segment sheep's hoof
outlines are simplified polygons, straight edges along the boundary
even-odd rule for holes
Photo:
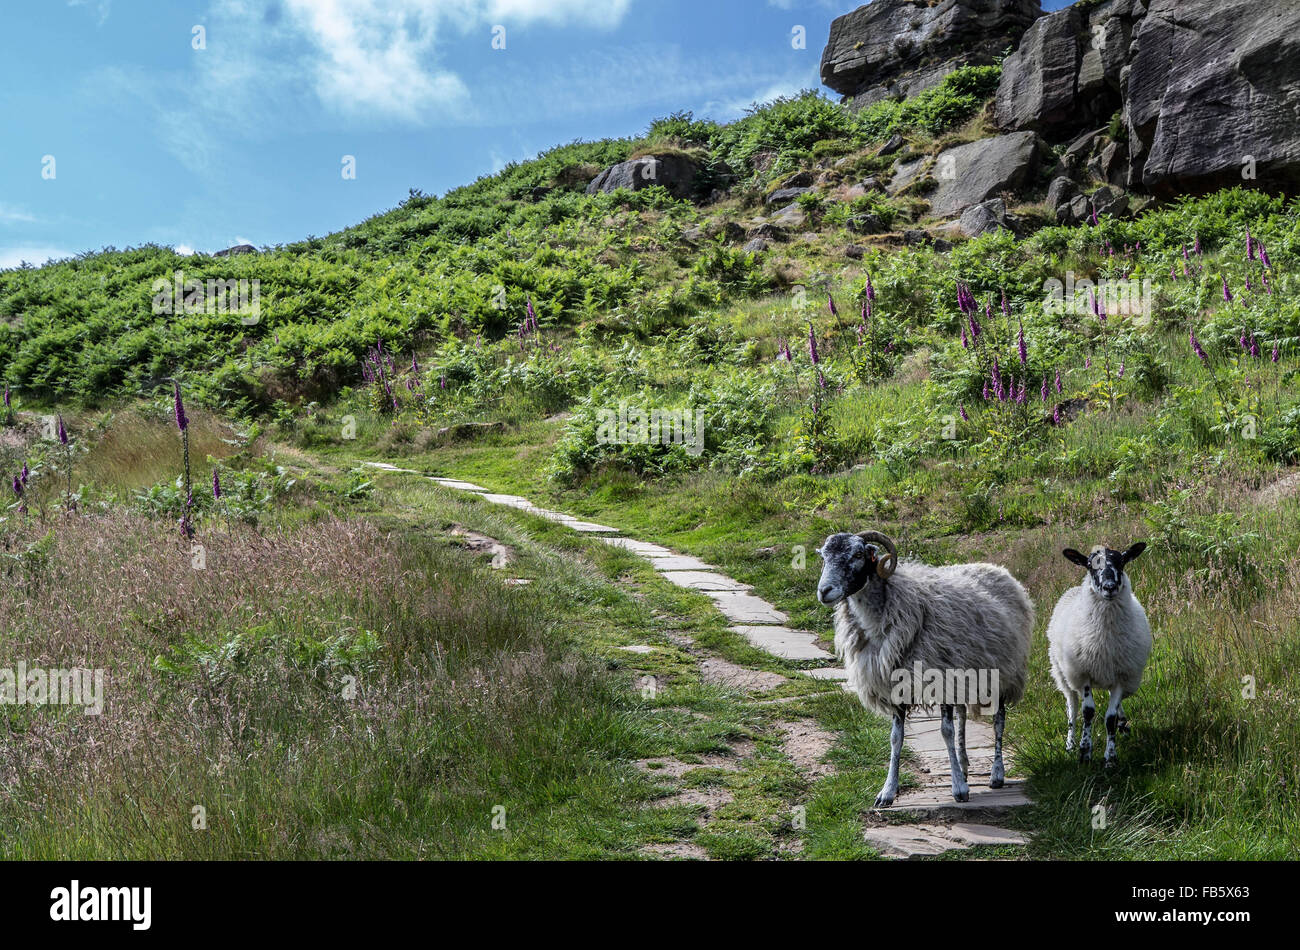
[[[1079,763],[1087,763],[1091,761],[1091,749],[1086,747],[1081,747],[1079,751]]]
[[[1104,768],[1108,770],[1115,768],[1117,761],[1115,757],[1107,757],[1104,762]]]
[[[992,789],[999,789],[1005,786],[1005,781],[1001,778],[992,778],[988,786]]]
[[[953,794],[954,800],[959,803],[965,803],[969,801],[969,790],[954,791]]]
[[[889,807],[893,804],[895,797],[894,793],[889,793],[882,791],[876,796],[875,805],[876,808],[884,808]]]
[[[1129,735],[1131,731],[1129,722],[1126,718],[1119,720],[1118,727],[1118,732],[1125,735]]]

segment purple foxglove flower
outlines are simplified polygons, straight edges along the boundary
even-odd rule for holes
[[[1063,390],[1063,385],[1060,371],[1058,367],[1055,374],[1055,391],[1057,394],[1061,394]]]
[[[995,354],[991,372],[992,377],[996,380],[1000,379],[1001,375],[1001,370],[998,358]]]
[[[989,401],[990,397],[990,390],[989,385],[986,379],[983,384],[982,393],[982,398],[985,402]]]
[[[14,492],[17,497],[21,498],[23,494],[23,486],[19,477],[15,475],[12,480],[12,487]]]
[[[1182,256],[1185,261],[1189,259],[1187,247],[1185,243],[1182,246]]]
[[[1248,292],[1253,291],[1253,288],[1251,278],[1248,271],[1245,277],[1245,287]]]
[[[962,325],[961,330],[961,336],[960,338],[962,349],[968,349],[969,345],[967,333],[965,325]]]
[[[869,273],[866,277],[865,292],[865,296],[868,301],[874,301],[876,298],[876,294]]]
[[[1092,359],[1090,355],[1085,358],[1085,369],[1091,369]]]
[[[1266,267],[1271,268],[1271,260],[1270,260],[1265,247],[1262,242],[1258,244],[1259,258],[1262,264]]]
[[[214,467],[212,481],[212,489],[214,500],[219,500],[221,496],[221,488],[219,480],[219,476],[217,471]]]
[[[1023,379],[1020,383],[1018,393],[1016,399],[1017,403],[1024,406],[1027,402],[1027,387],[1026,383]]]
[[[1047,375],[1045,374],[1042,379],[1042,382],[1040,394],[1040,402],[1047,403],[1049,396],[1049,384]]]
[[[961,417],[963,421],[969,421],[969,417],[966,409],[964,403],[959,405],[959,409]]]
[[[1204,363],[1208,363],[1208,357],[1202,346],[1197,338],[1193,328],[1189,336],[1192,347],[1197,357]]]
[[[1182,275],[1188,278],[1189,274],[1188,266],[1185,261],[1182,266]]]
[[[1201,244],[1199,240],[1199,236],[1196,236],[1194,240],[1194,251],[1199,257],[1201,254]]]
[[[1170,278],[1176,281],[1177,279],[1176,267],[1173,265],[1171,265],[1170,274]]]
[[[1060,408],[1059,405],[1054,407],[1053,416],[1053,424],[1057,426],[1061,424]]]
[[[838,311],[832,295],[828,295],[828,307],[831,317],[838,319]]]
[[[420,373],[420,368],[416,357],[413,353],[412,362],[412,372],[417,375]]]
[[[1239,343],[1242,349],[1248,352],[1250,348],[1250,346],[1246,332],[1244,330],[1239,338]]]
[[[1234,298],[1230,290],[1225,275],[1222,279],[1222,286],[1223,298],[1225,302],[1230,303],[1232,302]]]
[[[1092,226],[1097,227],[1099,224],[1095,203],[1091,203],[1091,214],[1090,219]]]
[[[815,333],[813,326],[810,321],[809,338],[809,350],[812,363],[815,366],[819,365],[820,361]]]
[[[1023,328],[1023,323],[1021,323],[1019,328],[1018,339],[1018,350],[1019,360],[1022,367],[1027,366],[1027,346]]]
[[[1262,285],[1266,293],[1267,294],[1272,295],[1271,287],[1266,270],[1265,272],[1261,272],[1261,279]]]
[[[57,438],[62,445],[68,445],[69,439],[61,414],[59,414],[57,418]]]
[[[446,390],[446,376],[440,376],[440,389]]]
[[[27,463],[24,461],[20,476],[20,481],[25,488],[29,478],[29,471]],[[1276,358],[1273,362],[1277,362]]]
[[[864,325],[869,324],[873,313],[873,306],[870,299],[864,299],[861,306],[861,320]]]
[[[1275,344],[1271,354],[1271,361],[1275,364],[1279,362],[1280,358],[1280,354],[1279,345]]]
[[[818,369],[818,381],[819,387],[823,390],[827,388],[827,383],[825,378],[820,369]]]
[[[1124,377],[1125,371],[1125,362],[1122,360],[1117,372],[1117,376],[1120,380]]]
[[[174,410],[175,420],[179,430],[183,432],[188,428],[188,419],[185,413],[182,397],[178,382],[174,382]]]
[[[972,343],[977,342],[981,332],[981,326],[974,312],[969,315],[969,322],[971,334],[971,339]]]

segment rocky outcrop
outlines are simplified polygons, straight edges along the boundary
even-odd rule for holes
[[[600,173],[587,187],[587,194],[610,193],[620,188],[636,191],[657,185],[662,186],[677,198],[688,199],[696,196],[701,169],[699,164],[687,156],[678,154],[657,155],[645,156],[614,165]]]
[[[214,252],[213,257],[226,257],[258,253],[257,248],[248,244],[241,244],[220,251]]]
[[[1014,48],[1025,29],[1042,15],[1041,0],[876,0],[834,20],[821,64],[822,83],[852,100],[855,106],[865,106],[885,98],[900,98],[914,95],[941,82],[943,78],[959,66],[992,63],[1009,48]]]
[[[1123,77],[1132,35],[1145,10],[1140,0],[1111,0],[1100,5],[1076,4],[1043,17],[1025,32],[1018,50],[1006,59],[996,99],[996,114],[999,127],[1007,131],[1030,129],[1044,133],[1066,133],[1106,121],[1122,107]]]
[[[1127,73],[1126,112],[1130,143],[1130,182],[1160,193],[1199,191],[1242,182],[1253,160],[1257,181],[1300,187],[1300,4],[1293,0],[1257,0],[1225,10],[1218,0],[1151,0],[1134,40]]]

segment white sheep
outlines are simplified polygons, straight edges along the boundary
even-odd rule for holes
[[[1005,709],[1023,695],[1035,609],[1023,586],[1002,567],[981,563],[935,567],[911,560],[899,562],[893,541],[879,532],[831,535],[818,551],[825,562],[817,590],[820,603],[834,606],[835,644],[846,665],[849,683],[865,706],[893,718],[889,775],[875,802],[877,807],[891,806],[898,791],[900,759],[908,707],[940,705],[941,729],[949,754],[954,800],[965,803],[969,798],[965,727],[967,709],[994,708],[995,754],[989,787],[1002,787],[1005,776],[1002,749]],[[938,692],[926,689],[941,677],[944,685]],[[955,706],[958,716],[955,743],[953,717]]]
[[[1056,605],[1047,630],[1052,675],[1067,704],[1068,724],[1066,750],[1073,750],[1079,697],[1082,693],[1083,727],[1079,742],[1079,756],[1081,763],[1091,759],[1092,723],[1095,714],[1094,689],[1108,690],[1106,767],[1115,765],[1117,731],[1129,732],[1121,701],[1137,692],[1153,643],[1146,612],[1132,592],[1132,585],[1124,569],[1146,549],[1146,543],[1138,542],[1122,552],[1097,545],[1087,557],[1075,549],[1063,550],[1064,557],[1088,570],[1084,582],[1066,591]]]

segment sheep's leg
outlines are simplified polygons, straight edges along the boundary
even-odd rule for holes
[[[970,771],[969,760],[966,747],[966,732],[967,710],[964,705],[959,704],[955,706],[956,717],[956,736],[955,740],[964,775],[969,775]]]
[[[1083,686],[1083,702],[1082,709],[1083,723],[1079,743],[1079,762],[1084,763],[1091,761],[1092,733],[1092,725],[1096,710],[1090,683]]]
[[[1128,718],[1122,707],[1122,700],[1117,709],[1119,718],[1118,725],[1118,733],[1127,735],[1130,734],[1130,727]]]
[[[1116,763],[1116,734],[1122,714],[1120,707],[1123,694],[1119,688],[1111,689],[1106,717],[1107,741],[1104,763],[1106,767],[1113,767]]]
[[[994,718],[994,756],[990,780],[990,788],[995,789],[1003,787],[1005,783],[1005,776],[1002,745],[1006,711],[1004,702],[1000,699],[998,709]]]
[[[967,802],[969,798],[969,788],[955,748],[954,738],[953,707],[944,703],[941,707],[941,732],[945,741],[949,755],[953,797],[956,802]]]
[[[1079,696],[1073,689],[1066,688],[1064,692],[1067,708],[1067,716],[1068,722],[1066,742],[1066,752],[1072,751],[1075,746],[1075,737]]]
[[[886,781],[876,798],[875,805],[878,809],[892,805],[898,792],[899,782],[899,772],[904,733],[904,727],[907,710],[906,706],[895,707],[891,732],[891,749],[889,769]]]

